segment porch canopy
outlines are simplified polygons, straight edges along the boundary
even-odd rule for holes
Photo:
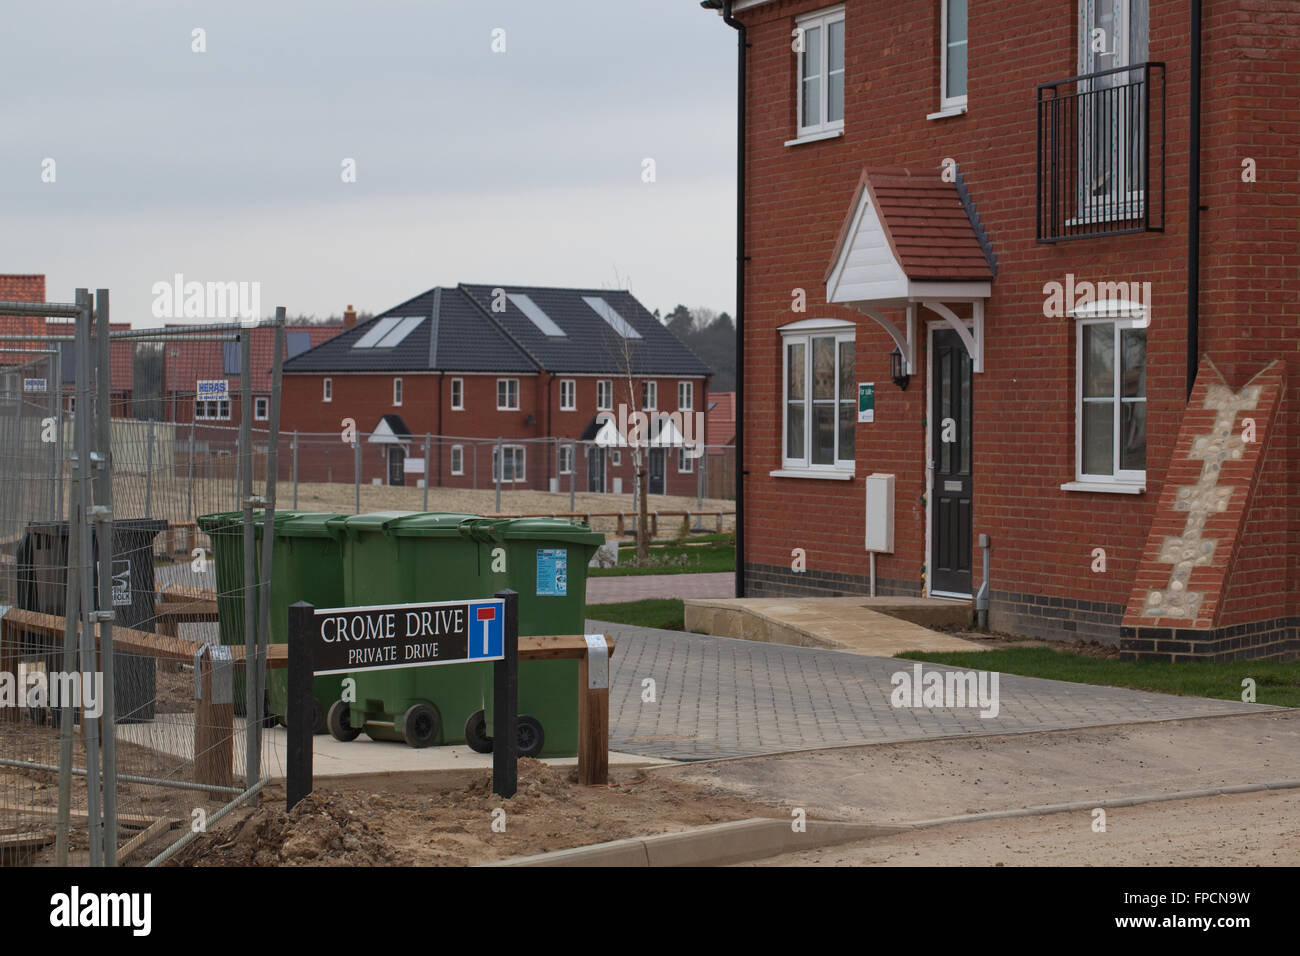
[[[907,374],[915,373],[917,306],[929,309],[951,326],[965,344],[975,372],[983,372],[984,305],[997,270],[996,258],[957,166],[949,161],[934,172],[915,173],[905,169],[863,171],[842,227],[826,278],[827,302],[850,305],[869,316],[893,338],[903,356]],[[884,313],[884,309],[906,309],[906,327],[901,330]],[[973,322],[971,329],[951,306],[969,303]]]
[[[385,414],[367,439],[368,443],[409,445],[412,438],[412,434],[402,418],[395,414]]]
[[[669,447],[677,448],[687,446],[687,441],[668,413],[647,412],[647,425],[641,430],[637,445],[650,448]],[[628,438],[619,429],[615,419],[611,417],[601,422],[599,416],[588,427],[580,440],[585,441],[593,441],[598,447],[613,448],[629,448]]]

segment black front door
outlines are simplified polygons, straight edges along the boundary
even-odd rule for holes
[[[599,446],[592,444],[587,446],[588,466],[588,492],[603,493],[605,489],[605,462],[606,450]]]
[[[950,329],[935,329],[930,365],[932,397],[930,424],[932,439],[931,457],[933,472],[930,512],[931,527],[930,590],[965,595],[971,594],[972,514],[971,436],[972,378],[971,360],[958,334]]]
[[[649,455],[649,494],[665,494],[666,463],[666,450],[662,448],[651,448]]]
[[[405,473],[404,464],[406,456],[404,450],[399,446],[391,446],[388,450],[388,485],[393,486],[403,486],[405,482]]]

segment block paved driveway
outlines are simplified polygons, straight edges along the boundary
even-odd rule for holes
[[[611,750],[688,761],[806,749],[913,740],[943,736],[1041,731],[1272,710],[1269,706],[1077,684],[1003,674],[999,676],[1000,712],[996,718],[980,718],[978,708],[893,708],[890,703],[892,673],[912,669],[915,662],[820,649],[777,645],[588,621],[588,631],[612,633],[618,641],[611,668],[610,713]],[[642,680],[654,679],[656,702],[642,702]],[[925,664],[924,671],[953,669]]]

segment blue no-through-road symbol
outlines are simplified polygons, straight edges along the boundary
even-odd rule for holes
[[[498,599],[490,602],[469,603],[469,626],[468,659],[502,658],[504,654],[503,628],[504,622],[504,603]]]

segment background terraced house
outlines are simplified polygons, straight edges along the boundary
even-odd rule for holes
[[[1300,639],[1300,245],[1300,9],[1270,0],[1028,0],[1013,5],[940,0],[706,0],[737,33],[739,44],[739,264],[743,528],[739,590],[750,595],[866,593],[871,586],[865,532],[867,474],[894,475],[892,548],[876,555],[877,592],[973,598],[982,584],[980,534],[990,537],[988,624],[1004,632],[1118,642],[1127,658],[1296,656]],[[873,421],[858,418],[859,384],[874,383]],[[791,549],[806,549],[807,571],[792,571]]]
[[[424,473],[403,475],[406,458],[422,458],[425,434],[444,437],[432,444],[429,465],[430,486],[491,488],[499,471],[503,487],[547,490],[555,478],[559,490],[597,491],[633,491],[632,449],[596,445],[600,412],[617,415],[619,405],[654,413],[703,414],[711,370],[627,291],[462,284],[431,289],[284,362],[281,432],[339,433],[342,420],[353,418],[362,440],[362,481],[414,485]],[[647,449],[650,494],[695,495],[699,484],[697,462],[678,447]],[[305,481],[348,481],[354,474],[353,455],[339,442],[332,445],[302,444],[299,453],[300,478]],[[536,439],[572,439],[572,444]],[[684,436],[705,441],[705,434]]]

